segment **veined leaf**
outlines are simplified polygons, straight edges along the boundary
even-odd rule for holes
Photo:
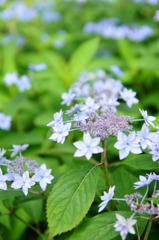
[[[54,187],[48,199],[47,206],[47,215],[49,227],[50,235],[52,237],[72,229],[82,220],[88,211],[94,199],[97,184],[98,176],[98,170],[97,166],[93,166],[90,164],[89,166],[85,166],[79,169],[74,170],[67,173],[63,176],[61,178]]]
[[[73,79],[77,77],[81,72],[81,71],[85,70],[90,62],[98,47],[99,42],[99,38],[95,38],[90,40],[89,40],[85,42],[77,48],[77,49],[72,56],[70,62],[70,73]]]

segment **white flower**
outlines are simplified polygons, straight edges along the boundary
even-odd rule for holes
[[[49,139],[51,139],[58,142],[59,143],[63,144],[65,140],[65,138],[69,133],[71,127],[71,123],[68,123],[64,125],[63,123],[58,123],[60,124],[56,124],[53,128],[54,133],[51,135]]]
[[[46,63],[42,63],[38,64],[30,63],[32,64],[29,64],[28,68],[33,71],[40,72],[38,71],[45,70],[47,68],[47,64]]]
[[[25,144],[23,145],[13,145],[13,149],[9,150],[13,153],[11,153],[11,157],[13,157],[19,153],[20,155],[21,153],[21,152],[26,150],[29,145],[30,144]]]
[[[129,89],[123,88],[125,89],[121,92],[120,93],[121,98],[125,101],[128,106],[128,107],[132,107],[133,104],[137,104],[139,101],[136,97],[135,99],[136,93],[137,92],[133,92],[132,89],[128,90]]]
[[[76,112],[78,113],[73,116],[73,121],[78,121],[76,122],[81,121],[83,123],[85,123],[87,118],[88,118],[88,117],[85,111],[81,112]]]
[[[5,190],[7,190],[7,184],[6,183],[7,177],[5,174],[4,176],[0,167],[0,189]]]
[[[120,232],[120,237],[121,235],[122,240],[125,240],[128,234],[128,233],[135,234],[135,229],[134,231],[133,225],[136,224],[137,220],[133,219],[130,218],[126,219],[122,216],[116,213],[116,216],[117,220],[115,224],[114,225],[116,231],[119,232]]]
[[[91,97],[87,97],[89,98],[86,98],[85,103],[86,104],[82,106],[81,109],[83,111],[89,112],[93,112],[97,110],[99,107],[99,105],[95,103],[94,99],[91,98]]]
[[[62,102],[61,104],[66,104],[68,107],[70,105],[75,96],[75,94],[73,94],[71,88],[68,93],[62,93],[61,97],[63,101]]]
[[[147,110],[143,110],[139,109],[140,112],[144,119],[146,124],[149,126],[150,125],[154,127],[155,127],[153,123],[154,120],[156,120],[156,117],[150,116],[148,116]]]
[[[158,144],[151,146],[151,149],[150,154],[152,154],[152,159],[153,161],[157,161],[159,158],[159,142]]]
[[[11,122],[12,118],[11,116],[6,116],[4,113],[0,112],[0,129],[8,131],[9,130],[11,126]]]
[[[99,212],[101,212],[107,205],[109,201],[113,198],[114,194],[115,186],[111,187],[110,186],[108,193],[104,191],[104,195],[102,196],[101,197],[102,202],[101,203],[98,207],[99,207],[98,213]]]
[[[153,178],[152,174],[149,174],[147,179],[146,177],[140,175],[139,177],[140,181],[134,183],[135,186],[133,187],[136,189],[149,185],[153,180]]]
[[[35,182],[39,182],[41,188],[44,192],[46,190],[47,184],[50,184],[51,182],[51,181],[54,177],[51,175],[50,174],[52,170],[51,169],[47,169],[45,164],[42,164],[40,167],[35,169],[35,174],[32,178],[33,181]]]
[[[148,147],[151,147],[152,145],[152,143],[151,142],[154,136],[154,133],[149,133],[149,127],[145,124],[143,124],[141,131],[138,131],[137,134],[140,140],[142,148],[145,149]]]
[[[14,73],[6,73],[4,77],[4,81],[6,85],[6,86],[10,86],[14,84],[17,84],[18,80],[18,76],[17,72],[12,72]]]
[[[119,67],[115,65],[111,65],[113,66],[110,66],[110,70],[118,77],[122,77],[123,75],[123,73]]]
[[[84,133],[83,138],[84,141],[80,141],[73,143],[74,145],[77,149],[74,155],[76,157],[86,156],[87,160],[89,160],[91,158],[92,154],[97,154],[103,152],[103,149],[102,148],[98,146],[100,142],[100,138],[96,138],[92,139],[89,133]]]
[[[18,82],[16,84],[19,89],[20,92],[22,92],[31,88],[31,84],[29,78],[25,75],[24,75],[20,77]]]
[[[54,115],[54,120],[47,124],[47,126],[52,127],[53,127],[57,124],[62,123],[63,119],[63,117],[62,119],[63,113],[61,109],[60,112],[56,112]]]
[[[119,156],[120,160],[124,159],[125,158],[129,155],[129,152],[131,152],[135,154],[139,154],[142,153],[142,152],[138,143],[139,142],[139,138],[136,137],[135,131],[131,132],[128,136],[125,134],[121,132],[118,133],[117,137],[118,141],[115,143],[114,147],[118,149],[119,151]]]
[[[32,187],[31,186],[35,185],[35,182],[31,179],[29,177],[29,172],[27,171],[25,172],[24,172],[22,176],[18,175],[19,174],[15,175],[14,176],[14,181],[11,185],[11,188],[18,189],[22,188],[23,193],[24,191],[25,197],[28,193],[28,189]]]

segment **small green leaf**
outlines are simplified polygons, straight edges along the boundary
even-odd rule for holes
[[[97,166],[93,166],[90,164],[75,170],[70,171],[63,176],[61,178],[54,187],[48,199],[47,206],[47,215],[49,227],[50,235],[52,237],[72,229],[82,220],[88,211],[94,199],[98,178],[98,170]]]
[[[77,49],[72,56],[70,62],[70,73],[73,79],[77,77],[81,72],[81,71],[85,70],[93,57],[93,56],[97,50],[99,43],[99,38],[96,38],[89,40],[85,42],[77,48]]]

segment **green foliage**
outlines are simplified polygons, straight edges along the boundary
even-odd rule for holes
[[[52,237],[64,232],[70,230],[76,226],[84,217],[88,211],[94,199],[96,188],[98,177],[98,170],[97,166],[88,165],[83,167],[76,170],[70,171],[61,177],[60,179],[54,187],[52,191],[49,196],[47,206],[47,215],[49,227],[50,236]]]

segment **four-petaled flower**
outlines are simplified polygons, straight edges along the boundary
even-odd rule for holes
[[[135,229],[134,231],[133,225],[136,224],[137,220],[136,219],[132,219],[130,218],[126,219],[122,216],[121,215],[116,213],[116,216],[117,220],[115,224],[114,225],[116,231],[119,232],[120,232],[120,237],[121,235],[122,240],[125,240],[128,234],[128,233],[135,234]]]
[[[56,124],[53,128],[54,133],[51,135],[49,139],[56,141],[59,143],[63,144],[65,140],[65,138],[69,133],[71,127],[71,123],[68,123],[64,125],[63,123],[59,123],[61,124]]]
[[[132,107],[133,104],[137,104],[139,101],[136,97],[135,99],[136,93],[137,92],[133,92],[131,89],[129,90],[125,88],[124,89],[121,93],[120,91],[121,98],[125,101],[128,106],[128,107]]]
[[[41,188],[44,192],[46,190],[47,184],[50,184],[51,182],[51,181],[54,177],[51,175],[50,174],[52,170],[51,169],[47,169],[45,164],[42,164],[40,167],[35,169],[35,174],[32,178],[33,181],[35,182],[39,182]]]
[[[47,126],[52,127],[53,127],[57,124],[61,123],[63,120],[62,115],[63,117],[63,112],[61,109],[60,112],[56,112],[54,115],[54,120],[47,124]]]
[[[25,197],[28,193],[28,189],[32,187],[31,186],[35,185],[35,182],[30,178],[29,177],[29,172],[27,171],[25,172],[24,172],[22,176],[17,174],[17,175],[14,176],[14,181],[11,185],[11,188],[18,189],[22,188],[22,190],[25,195]]]
[[[144,119],[146,124],[149,126],[150,125],[154,127],[155,127],[153,123],[154,120],[156,120],[156,117],[150,116],[148,116],[147,110],[143,110],[139,109],[140,112]]]
[[[145,124],[143,124],[141,131],[138,131],[137,134],[139,138],[141,143],[141,147],[144,149],[148,148],[146,147],[151,147],[152,145],[151,141],[153,140],[154,134],[155,133],[150,133],[149,131],[149,127]]]
[[[73,94],[71,88],[68,93],[62,93],[61,97],[63,101],[62,102],[61,104],[66,104],[68,107],[70,105],[75,96],[75,94]]]
[[[99,105],[95,103],[94,99],[90,98],[92,97],[87,97],[89,98],[86,98],[85,102],[85,106],[84,104],[81,108],[82,111],[91,112],[95,112],[99,107]]]
[[[139,177],[140,181],[134,183],[135,186],[133,187],[136,189],[149,185],[154,179],[153,178],[153,174],[152,173],[148,175],[148,178],[145,177],[140,175]]]
[[[7,184],[6,183],[7,177],[5,174],[4,176],[0,167],[0,189],[3,190],[7,190]]]
[[[100,142],[100,138],[96,138],[92,139],[89,133],[84,133],[83,138],[84,141],[80,141],[73,143],[74,145],[77,149],[74,155],[76,157],[86,156],[87,160],[89,160],[91,158],[92,154],[95,154],[103,152],[103,149],[102,148],[98,146]]]
[[[19,153],[20,155],[21,153],[21,152],[26,150],[28,148],[29,144],[25,144],[23,145],[13,145],[13,149],[9,150],[13,153],[11,153],[11,157],[13,157]]]
[[[108,193],[104,191],[104,195],[102,196],[101,197],[102,202],[101,202],[99,206],[98,206],[99,208],[98,212],[101,212],[107,205],[109,201],[113,198],[114,194],[115,186],[111,187],[110,186]]]
[[[119,156],[120,160],[121,160],[127,157],[130,151],[131,152],[135,154],[139,154],[142,153],[142,152],[139,145],[139,138],[136,137],[135,131],[134,131],[132,132],[131,132],[128,136],[122,132],[119,132],[117,136],[118,141],[115,143],[114,147],[118,149],[119,151]]]

